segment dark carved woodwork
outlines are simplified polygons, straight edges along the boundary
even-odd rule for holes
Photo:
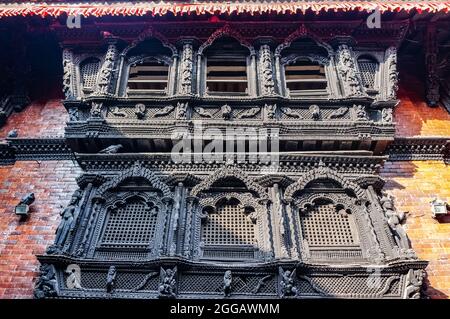
[[[426,263],[415,257],[401,223],[401,214],[382,193],[384,181],[377,174],[387,152],[392,160],[446,158],[447,142],[435,139],[420,142],[394,138],[393,111],[397,103],[397,50],[409,26],[407,21],[386,21],[381,30],[369,29],[359,20],[327,21],[254,21],[247,23],[233,19],[209,23],[202,17],[188,17],[186,22],[163,19],[149,23],[138,18],[134,23],[116,24],[113,19],[96,24],[88,21],[81,29],[69,29],[56,23],[51,26],[62,45],[62,85],[65,96],[63,103],[69,114],[64,138],[32,139],[10,138],[0,144],[0,163],[9,165],[16,160],[75,159],[84,172],[77,180],[79,188],[61,211],[61,220],[53,243],[39,259],[41,266],[35,289],[35,298],[332,298],[418,298]],[[224,132],[229,128],[266,130],[267,141],[278,140],[277,165],[271,168],[263,158],[253,158],[251,154],[228,152],[226,160],[195,158],[186,162],[175,162],[170,152],[177,141],[195,142],[194,130],[199,120],[204,128]],[[246,58],[247,92],[243,94],[215,94],[206,90],[205,71],[208,49],[218,40],[234,39],[249,52]],[[311,60],[324,70],[328,88],[318,94],[289,92],[283,68],[303,59]],[[166,89],[127,90],[130,66],[149,57],[161,63],[167,71]],[[378,63],[371,76],[376,84],[371,91],[364,87],[357,58],[368,55]],[[380,271],[378,284],[370,285],[374,263]],[[422,144],[429,146],[433,154],[423,155]],[[321,238],[320,229],[328,229],[328,239]],[[226,144],[223,136],[214,138],[215,143]]]
[[[439,79],[437,67],[438,67],[438,56],[439,52],[437,38],[437,29],[435,23],[430,23],[427,27],[425,31],[425,55],[426,77],[426,97],[428,105],[435,108],[438,104],[440,98],[439,87]]]

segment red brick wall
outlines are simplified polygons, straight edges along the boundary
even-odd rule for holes
[[[432,298],[450,298],[450,217],[439,221],[432,218],[430,202],[435,196],[450,202],[450,167],[439,161],[406,161],[404,162],[386,162],[380,175],[386,180],[385,190],[395,197],[396,206],[399,211],[408,212],[405,226],[413,247],[420,258],[430,262],[427,269],[428,281],[427,294]]]
[[[18,129],[19,137],[36,138],[52,136],[63,136],[65,124],[68,119],[68,114],[61,102],[60,98],[44,101],[35,101],[21,112],[12,114],[7,120],[6,124],[0,130],[0,138],[4,138],[11,129]]]
[[[404,162],[386,162],[380,175],[387,181],[385,188],[388,192],[395,197],[397,209],[401,211],[409,212],[405,226],[413,247],[421,259],[430,261],[427,271],[428,279],[428,285],[427,294],[432,298],[450,298],[450,217],[440,221],[432,219],[430,201],[436,196],[450,203],[450,166],[446,165],[440,161],[406,161]],[[396,136],[406,137],[431,136],[445,136],[450,138],[450,114],[441,106],[434,108],[427,107],[423,97],[424,91],[423,83],[418,78],[404,75],[401,80],[398,96],[401,102],[396,108],[394,115],[396,123]]]
[[[396,124],[396,136],[401,137],[424,136],[450,136],[450,115],[442,106],[434,108],[428,107],[423,98],[424,92],[424,85],[416,77],[406,77],[401,80],[398,95],[400,102],[394,112],[394,117]]]
[[[53,242],[54,232],[59,222],[60,205],[67,205],[72,192],[76,189],[75,178],[82,172],[72,161],[55,161],[51,162],[19,162],[12,166],[0,167],[0,298],[27,298],[32,297],[34,279],[39,266],[34,255],[44,253],[45,247]],[[427,270],[429,283],[428,294],[433,298],[448,298],[450,294],[450,219],[439,222],[431,217],[430,202],[433,197],[437,196],[450,202],[450,167],[436,161],[416,162],[387,162],[381,172],[382,177],[387,181],[386,190],[396,198],[397,210],[409,211],[406,227],[413,246],[420,258],[431,261]],[[442,107],[432,109],[426,106],[422,98],[423,86],[417,79],[410,78],[400,83],[399,97],[401,101],[394,112],[397,125],[396,132],[397,136],[450,136],[450,116]],[[8,120],[7,125],[0,129],[0,137],[5,136],[7,132],[13,128],[18,128],[20,137],[63,136],[67,114],[59,100],[51,100],[46,102],[35,102],[20,113],[12,115]],[[21,196],[32,190],[37,196],[29,220],[25,222],[19,222],[13,211]]]
[[[72,161],[54,161],[44,162],[28,161],[24,162],[18,162],[13,166],[0,166],[0,298],[32,298],[34,282],[39,268],[35,255],[44,253],[46,247],[53,243],[55,231],[60,219],[61,205],[67,205],[70,199],[71,194],[77,187],[74,179],[82,172]],[[14,208],[22,196],[28,192],[34,192],[36,199],[32,207],[29,219],[21,223],[14,213]]]

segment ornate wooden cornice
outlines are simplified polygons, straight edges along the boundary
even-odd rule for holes
[[[386,152],[389,156],[389,160],[394,161],[417,161],[436,160],[448,163],[450,156],[450,137],[412,137],[408,138],[404,137],[405,138],[396,138],[392,144],[388,148]]]
[[[267,2],[255,1],[217,2],[204,1],[192,2],[181,1],[141,2],[122,1],[118,2],[90,2],[54,1],[46,1],[46,3],[40,3],[24,1],[10,1],[0,4],[0,17],[21,16],[37,15],[43,17],[49,16],[56,17],[66,14],[89,16],[109,16],[113,15],[136,16],[148,15],[157,16],[163,16],[168,14],[181,15],[200,15],[221,13],[226,14],[263,14],[267,13],[286,14],[292,14],[312,12],[317,14],[321,12],[334,11],[348,12],[355,11],[373,11],[376,7],[382,12],[408,11],[431,12],[448,12],[450,8],[450,2],[446,1],[387,1],[383,0],[371,1],[325,1],[301,1],[287,2],[271,1]]]
[[[74,159],[73,154],[69,147],[66,144],[64,138],[11,138],[0,142],[0,165],[7,165],[12,164],[16,161],[23,161],[34,160],[38,161],[49,160],[67,160]]]

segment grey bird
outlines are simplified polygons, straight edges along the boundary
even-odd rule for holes
[[[21,200],[19,204],[24,204],[29,206],[30,205],[35,201],[35,197],[34,193],[29,193],[25,195]]]
[[[119,152],[123,147],[123,145],[119,144],[115,145],[108,146],[107,148],[106,148],[98,152],[101,154],[114,154]]]
[[[8,138],[14,138],[18,137],[18,130],[16,129],[12,129],[14,130],[9,131],[7,135]]]

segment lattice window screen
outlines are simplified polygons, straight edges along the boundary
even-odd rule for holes
[[[365,88],[372,89],[375,87],[375,77],[377,73],[379,68],[379,64],[375,61],[371,59],[364,58],[360,58],[359,60],[358,58],[358,64],[362,81]]]
[[[156,207],[150,208],[138,199],[136,199],[131,201],[125,206],[117,210],[117,212],[109,212],[107,218],[106,225],[101,242],[101,247],[126,248],[147,248],[154,238],[157,220],[157,212]]]
[[[356,232],[356,228],[353,220],[353,216],[349,214],[337,212],[335,206],[332,204],[321,204],[315,206],[315,208],[301,215],[301,226],[304,238],[305,238],[310,246],[323,246],[327,247],[332,246],[354,246],[359,244],[359,240]]]
[[[80,70],[82,81],[82,85],[83,89],[92,89],[95,87],[96,83],[97,76],[99,69],[100,65],[100,61],[97,59],[88,59],[87,61],[83,62],[83,63],[80,68]]]
[[[207,221],[202,226],[202,238],[205,245],[255,245],[255,225],[244,212],[244,209],[235,204],[226,204],[219,207],[216,213],[209,214]]]

